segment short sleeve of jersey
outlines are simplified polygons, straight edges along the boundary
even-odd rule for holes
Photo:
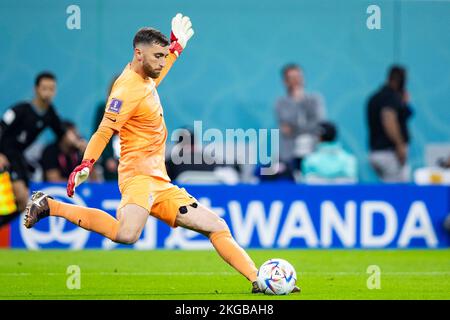
[[[22,115],[26,112],[26,106],[23,102],[19,104],[15,105],[8,109],[3,115],[3,116],[0,121],[6,125],[7,126],[9,126],[13,124],[16,120],[20,119]]]
[[[128,120],[132,117],[140,103],[144,97],[144,91],[137,88],[129,88],[125,85],[119,85],[118,87],[113,89],[107,101],[104,114],[100,126],[106,126],[118,132]]]
[[[396,112],[398,112],[401,106],[401,101],[399,97],[397,97],[393,94],[389,94],[387,95],[386,95],[384,100],[381,106],[381,109],[390,109]]]

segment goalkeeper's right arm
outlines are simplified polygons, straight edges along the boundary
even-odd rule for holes
[[[94,134],[91,138],[86,148],[83,158],[83,160],[92,160],[97,161],[100,156],[114,133],[114,129],[101,125]]]
[[[67,187],[67,196],[72,197],[75,191],[75,188],[82,183],[87,180],[88,177],[93,168],[94,163],[97,161],[100,156],[114,133],[114,129],[104,126],[100,126],[91,138],[86,148],[84,155],[83,160],[80,165],[76,167],[70,175],[68,180]]]

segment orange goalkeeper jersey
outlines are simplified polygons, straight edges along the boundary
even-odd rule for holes
[[[111,128],[119,133],[121,151],[118,171],[120,185],[130,178],[137,175],[149,175],[166,181],[170,181],[165,168],[165,145],[167,134],[163,111],[156,88],[157,85],[165,75],[174,60],[169,63],[164,73],[155,81],[150,78],[144,79],[127,65],[114,84],[106,105],[104,116],[100,125]]]

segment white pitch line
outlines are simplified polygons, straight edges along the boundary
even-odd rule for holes
[[[426,271],[422,272],[418,271],[414,271],[408,272],[409,271],[389,272],[383,272],[381,269],[381,275],[400,275],[398,276],[407,275],[429,276],[436,275],[450,275],[450,271]],[[367,273],[363,272],[301,272],[300,275],[319,275],[334,276],[332,275],[339,276],[349,276],[353,275],[356,276],[363,275],[367,275]]]
[[[227,276],[231,276],[238,275],[238,273],[232,272],[93,272],[95,273],[89,272],[81,272],[82,275],[99,275],[112,276],[110,275],[117,276],[178,276],[209,276],[216,275]],[[0,273],[0,277],[3,276],[29,276],[38,275],[57,276],[66,275],[66,273]]]
[[[82,275],[92,275],[115,276],[218,276],[216,275],[225,276],[238,276],[238,273],[234,272],[92,272],[81,272]],[[444,271],[414,272],[416,271],[408,272],[383,272],[382,270],[381,275],[400,276],[439,276],[450,275],[450,271]],[[302,272],[297,274],[301,277],[310,275],[315,276],[366,276],[367,274],[363,272]],[[52,276],[59,276],[66,275],[66,273],[0,273],[0,277],[3,276],[37,276],[41,275]]]
[[[183,276],[203,276],[222,275],[227,276],[238,275],[237,273],[231,272],[134,272],[136,273],[130,272],[131,273],[125,272],[102,272],[98,273],[94,273],[92,274],[108,275],[112,275],[135,276],[174,276],[178,275]]]

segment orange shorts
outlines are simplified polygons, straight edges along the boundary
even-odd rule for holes
[[[122,197],[121,201],[117,210],[119,210],[127,204],[136,204],[148,210],[151,215],[163,221],[172,227],[176,227],[176,218],[179,211],[180,213],[180,207],[187,206],[197,202],[197,200],[188,194],[186,190],[166,181],[161,180],[154,177],[143,175],[138,175],[127,180],[119,187]]]

